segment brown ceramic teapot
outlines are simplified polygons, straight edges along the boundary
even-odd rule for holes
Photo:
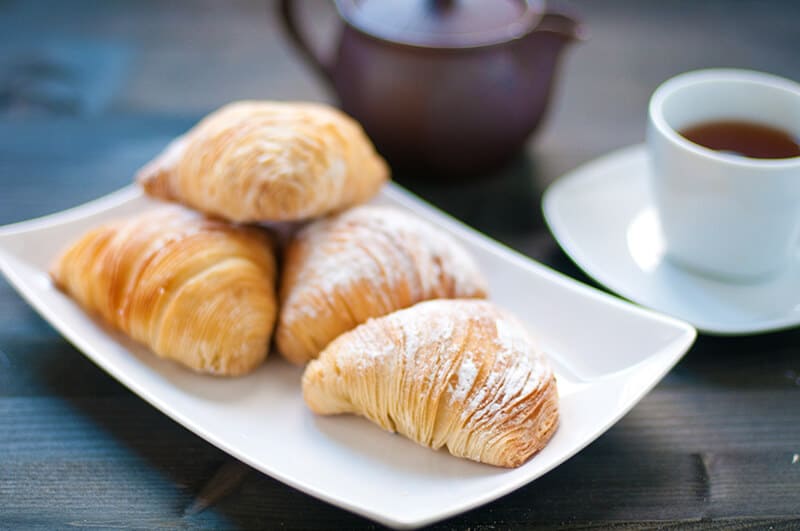
[[[333,86],[343,110],[360,121],[379,149],[396,168],[439,173],[446,177],[485,172],[501,165],[515,155],[540,122],[546,110],[559,54],[567,43],[583,37],[583,26],[567,14],[545,9],[543,0],[336,0],[335,4],[344,23],[335,57],[319,58],[306,43],[298,26],[291,0],[280,0],[281,12],[288,34],[318,72]]]

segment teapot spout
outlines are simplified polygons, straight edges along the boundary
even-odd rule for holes
[[[589,36],[588,28],[579,20],[575,17],[562,11],[547,11],[542,17],[539,23],[534,30],[534,34],[543,32],[552,34],[561,37],[565,44],[569,42],[582,41],[588,40]]]

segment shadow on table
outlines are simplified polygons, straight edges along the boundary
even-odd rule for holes
[[[92,427],[82,432],[91,439],[88,452],[82,451],[78,459],[86,464],[69,468],[70,477],[59,478],[60,483],[95,483],[95,478],[87,477],[100,457],[103,471],[120,474],[118,481],[102,480],[112,490],[93,502],[94,511],[102,511],[103,526],[131,525],[131,517],[142,528],[170,528],[190,526],[204,528],[260,528],[286,525],[307,528],[339,526],[352,529],[375,526],[365,520],[328,505],[259,473],[231,457],[173,421],[117,383],[73,349],[63,354],[73,358],[67,367],[59,373],[42,369],[39,376],[45,389],[52,389],[51,395],[63,400],[78,424]],[[92,389],[103,389],[104,396],[87,395],[76,389],[65,391],[62,381],[74,374],[88,381],[107,381],[102,385],[91,385]],[[80,512],[86,504],[76,499],[70,513]],[[64,441],[64,444],[84,445],[88,443]]]
[[[592,283],[560,249],[550,233],[544,219],[541,207],[542,196],[548,184],[543,162],[532,152],[524,151],[504,167],[490,174],[461,180],[453,178],[446,179],[439,176],[425,176],[400,172],[394,175],[395,181],[435,206],[486,235],[534,259],[583,282]]]
[[[755,388],[796,390],[800,391],[800,367],[797,346],[800,342],[800,327],[795,329],[758,335],[727,337],[700,334],[695,344],[668,377],[669,381],[718,388],[740,389]]]
[[[537,162],[528,152],[522,152],[506,166],[490,174],[462,179],[440,175],[424,175],[402,172],[393,176],[395,181],[434,205],[478,230],[496,238],[530,233],[545,228],[540,206],[543,189],[539,187]]]

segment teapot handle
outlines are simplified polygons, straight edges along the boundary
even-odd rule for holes
[[[585,41],[589,39],[589,32],[587,27],[576,17],[569,11],[559,7],[551,9],[548,3],[548,11],[544,13],[534,32],[549,32],[559,35],[568,40],[577,41]]]
[[[292,0],[280,0],[278,5],[282,23],[287,34],[290,38],[295,46],[321,78],[329,84],[333,84],[332,72],[329,64],[318,56],[311,47],[301,33],[298,23],[293,4],[296,3]]]

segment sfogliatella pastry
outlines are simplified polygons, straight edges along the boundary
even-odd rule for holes
[[[148,347],[158,355],[177,361],[197,371],[220,375],[239,375],[252,370],[266,358],[277,311],[274,286],[276,269],[270,238],[260,229],[234,226],[222,221],[211,220],[177,206],[163,206],[136,216],[112,222],[91,230],[67,248],[51,267],[51,275],[56,284],[85,308]]]
[[[365,202],[375,194],[388,178],[388,167],[380,157],[358,123],[341,112],[323,104],[243,101],[229,104],[210,114],[184,135],[169,145],[163,153],[139,171],[137,180],[149,195],[181,203],[201,211],[238,222],[284,221],[309,219]]]
[[[486,296],[486,283],[473,260],[459,244],[450,237],[419,218],[394,208],[374,206],[361,206],[329,218],[316,221],[302,230],[289,245],[285,253],[280,293],[281,307],[276,334],[278,351],[295,363],[302,364],[314,358],[333,339],[370,318],[382,316],[424,300],[440,298],[481,298]]]
[[[424,302],[368,322],[337,338],[306,368],[303,378],[303,395],[310,410],[323,415],[353,413],[364,416],[387,431],[399,433],[423,445],[436,449],[446,447],[451,454],[502,467],[518,467],[548,443],[558,425],[558,399],[555,378],[547,359],[536,348],[521,323],[486,300],[437,300]]]

